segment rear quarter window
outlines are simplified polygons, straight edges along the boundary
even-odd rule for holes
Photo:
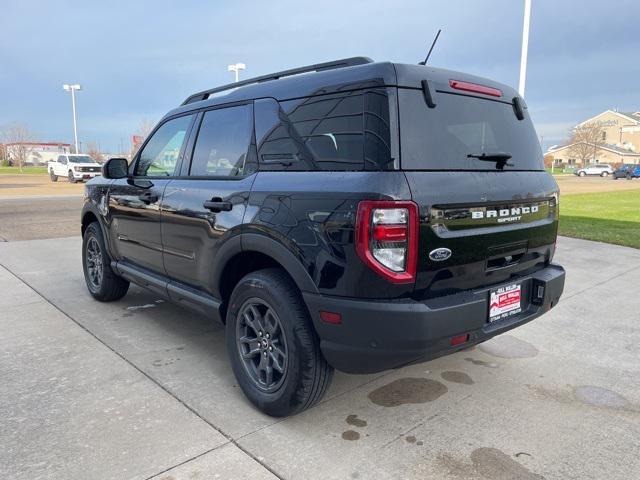
[[[382,89],[378,91],[353,91],[337,94],[323,95],[279,102],[272,99],[257,100],[255,106],[256,136],[260,170],[282,170],[305,171],[321,170],[338,171],[387,170],[394,168],[391,147],[389,100],[386,90]]]
[[[506,153],[512,156],[503,170],[543,170],[543,156],[537,136],[527,111],[523,120],[517,120],[512,104],[465,95],[436,92],[436,108],[428,108],[420,90],[408,89],[399,89],[401,167],[407,170],[496,170],[496,163],[472,158],[467,155]]]

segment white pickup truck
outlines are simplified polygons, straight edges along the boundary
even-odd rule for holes
[[[74,154],[65,154],[58,156],[56,160],[52,160],[48,162],[48,170],[52,182],[56,182],[59,177],[66,177],[71,184],[79,181],[92,179],[96,176],[101,174],[101,165],[96,162],[88,155]]]

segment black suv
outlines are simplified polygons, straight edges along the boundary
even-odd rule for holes
[[[83,264],[88,289],[95,299],[108,302],[125,296],[130,281],[224,323],[232,368],[245,395],[261,410],[276,417],[296,413],[318,402],[330,384],[333,368],[350,373],[377,372],[468,348],[540,316],[557,303],[564,287],[564,268],[552,264],[558,225],[558,186],[544,170],[540,146],[523,98],[507,86],[465,74],[418,65],[379,63],[359,57],[285,71],[194,94],[164,117],[129,164],[123,159],[110,159],[103,168],[103,176],[88,182],[82,214]]]

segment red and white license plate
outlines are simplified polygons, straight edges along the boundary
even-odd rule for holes
[[[490,291],[489,322],[492,322],[504,319],[521,312],[522,308],[521,300],[522,298],[522,289],[521,284],[511,284],[494,289]]]

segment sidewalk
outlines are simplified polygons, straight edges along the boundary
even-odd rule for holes
[[[262,467],[179,400],[5,269],[0,266],[0,292],[12,292],[1,296],[0,345],[1,358],[0,406],[2,427],[0,457],[0,472],[3,478],[19,479],[56,478],[147,478],[175,467],[175,472],[199,469],[224,474],[219,478],[275,478]]]

